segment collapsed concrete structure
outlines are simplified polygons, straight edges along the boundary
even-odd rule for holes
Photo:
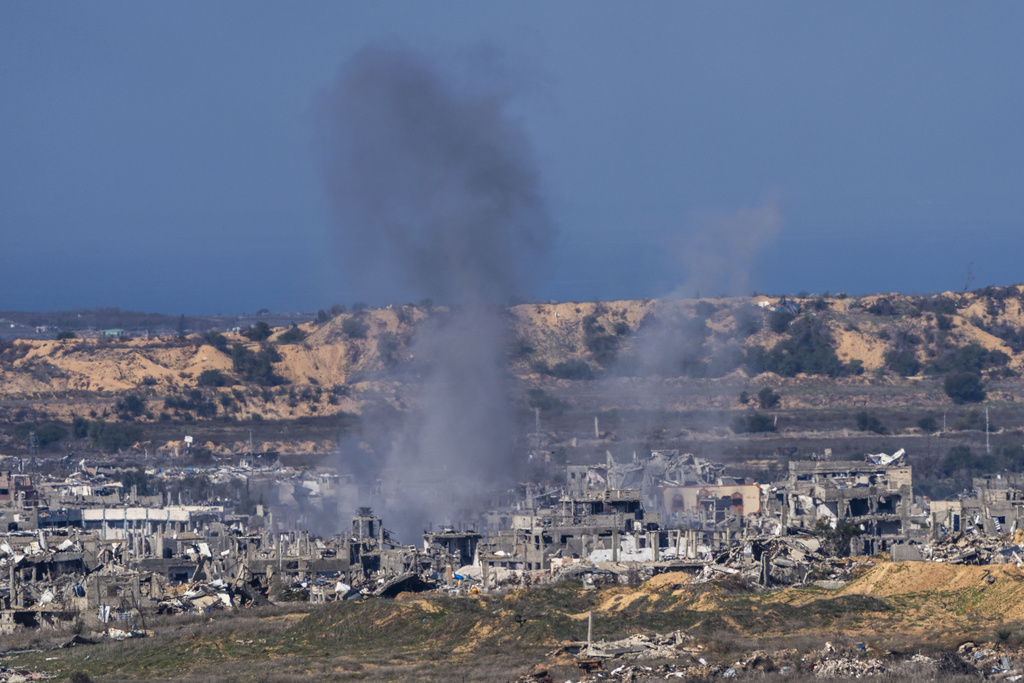
[[[768,508],[780,519],[782,528],[794,526],[803,529],[813,529],[822,523],[833,529],[840,525],[854,525],[857,531],[852,552],[859,555],[869,555],[889,550],[891,546],[907,539],[914,522],[914,512],[919,520],[924,512],[914,509],[911,467],[902,464],[898,458],[884,465],[871,461],[790,461],[786,486],[774,486],[769,489]]]
[[[480,515],[480,526],[425,530],[422,545],[402,545],[369,508],[360,508],[345,533],[324,538],[280,523],[264,504],[255,505],[253,514],[232,514],[221,504],[172,504],[169,496],[144,496],[112,479],[114,473],[80,469],[63,481],[10,473],[0,473],[0,514],[9,526],[0,536],[0,629],[57,624],[78,619],[130,634],[149,612],[202,611],[237,608],[281,598],[327,602],[434,589],[461,592],[575,576],[621,581],[632,575],[683,570],[698,578],[735,574],[764,587],[813,581],[828,585],[847,579],[856,564],[837,558],[837,553],[863,556],[889,551],[897,559],[944,559],[948,561],[1023,561],[1019,546],[979,551],[977,541],[1017,532],[1023,542],[1024,475],[976,478],[973,493],[953,501],[932,501],[930,510],[914,501],[912,471],[900,453],[867,457],[864,461],[791,461],[785,478],[767,484],[725,475],[723,467],[689,454],[656,450],[649,458],[567,467],[565,487],[528,486],[491,497],[493,506]],[[338,484],[329,476],[286,474],[292,490],[318,494]]]

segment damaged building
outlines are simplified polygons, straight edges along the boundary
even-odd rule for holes
[[[768,507],[784,528],[789,527],[812,530],[822,523],[834,528],[841,524],[854,525],[858,530],[851,553],[868,555],[887,550],[894,544],[906,539],[912,525],[913,499],[912,468],[898,459],[882,465],[867,459],[863,461],[790,461],[788,477],[784,485],[772,486],[769,491]]]

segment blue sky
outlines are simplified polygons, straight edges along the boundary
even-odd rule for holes
[[[969,263],[977,274],[973,287],[1024,282],[1019,256],[1024,250],[1024,40],[1024,7],[1015,3],[704,3],[506,2],[24,3],[0,3],[0,310],[53,310],[99,306],[176,313],[316,310],[334,303],[407,301],[422,298],[396,274],[390,287],[349,272],[342,237],[321,170],[316,104],[355,52],[369,45],[402,43],[451,77],[493,60],[485,76],[508,81],[508,114],[526,130],[557,239],[526,296],[557,300],[634,298],[693,293],[937,291],[962,288]],[[774,218],[767,226],[743,221],[768,211]]]

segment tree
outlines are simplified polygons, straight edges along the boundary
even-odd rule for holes
[[[770,387],[764,387],[758,392],[757,397],[759,405],[762,410],[768,410],[774,408],[779,405],[781,396]]]
[[[952,399],[954,403],[961,404],[969,402],[983,402],[986,398],[986,391],[980,373],[965,371],[952,373],[946,376],[943,385],[945,393]]]
[[[770,417],[761,413],[754,413],[737,416],[732,423],[732,430],[736,433],[749,433],[772,432],[776,431],[774,420]]]
[[[593,369],[587,362],[578,359],[574,359],[557,363],[551,370],[551,374],[555,377],[560,379],[579,380],[593,380],[596,376]]]
[[[228,340],[224,335],[214,330],[210,330],[203,334],[203,342],[219,350],[224,353],[228,353]]]
[[[78,338],[77,337],[74,331],[68,330],[62,330],[57,334],[56,339],[59,340],[65,340]]]
[[[271,327],[265,321],[259,321],[240,333],[243,335],[253,341],[259,342],[268,339],[272,333]]]
[[[785,311],[779,311],[771,314],[769,318],[769,326],[772,331],[778,334],[784,333],[788,328],[791,322],[795,319],[796,315],[793,313]]]
[[[786,377],[792,377],[800,373],[835,377],[844,373],[845,367],[839,359],[833,347],[834,341],[827,327],[821,322],[806,317],[795,322],[789,329],[789,336],[764,354],[764,369]]]
[[[921,365],[912,349],[905,349],[903,350],[889,350],[884,355],[884,360],[887,367],[897,374],[906,377],[917,375],[920,370]]]
[[[234,371],[248,382],[269,386],[284,384],[285,380],[274,372],[273,363],[281,361],[281,356],[273,345],[266,346],[258,352],[254,352],[239,344],[234,344],[231,353]]]
[[[369,330],[369,326],[357,318],[351,317],[345,320],[342,324],[342,331],[344,335],[351,339],[365,339]]]
[[[282,333],[278,339],[279,342],[288,344],[293,343],[298,343],[304,340],[307,336],[306,332],[293,323],[291,327],[286,332]]]
[[[888,431],[881,423],[877,417],[868,413],[867,411],[859,411],[856,416],[857,429],[861,431],[866,431],[879,434],[884,434]]]
[[[116,404],[116,408],[119,414],[125,419],[133,419],[138,417],[145,413],[146,409],[146,404],[144,400],[136,395],[128,395],[118,400]]]
[[[197,383],[199,386],[210,387],[222,387],[228,384],[227,378],[225,376],[220,370],[214,369],[203,370],[197,378]]]

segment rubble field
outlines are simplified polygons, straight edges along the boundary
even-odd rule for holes
[[[1013,617],[1024,608],[1024,598],[1017,587],[1020,570],[1010,566],[953,566],[940,563],[879,563],[838,591],[809,586],[760,591],[727,574],[707,580],[680,572],[659,575],[638,585],[591,586],[577,580],[477,595],[400,594],[393,600],[341,601],[318,606],[259,607],[209,615],[173,615],[152,618],[146,639],[90,644],[86,635],[77,642],[36,642],[30,651],[0,655],[0,667],[64,680],[74,672],[85,672],[95,680],[369,680],[580,681],[589,667],[589,680],[741,679],[838,680],[873,675],[910,680],[950,680],[952,676],[989,677],[1007,681],[1024,680],[1024,625]]]

